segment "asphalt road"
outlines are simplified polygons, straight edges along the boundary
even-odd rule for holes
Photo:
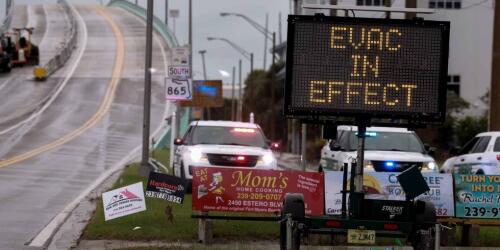
[[[0,249],[21,249],[27,244],[62,210],[103,172],[128,155],[131,150],[141,144],[145,35],[145,27],[143,22],[125,11],[117,9],[103,9],[93,6],[76,6],[77,10],[83,18],[87,31],[87,43],[79,62],[72,58],[66,67],[60,70],[52,80],[58,82],[64,77],[64,73],[73,63],[77,63],[76,70],[61,93],[38,117],[8,133],[0,136],[0,152],[2,156],[0,165]],[[152,117],[152,131],[161,124],[166,106],[162,98],[162,77],[166,63],[156,38],[154,45],[153,67],[159,70],[158,76],[153,78]],[[0,98],[4,98],[3,102],[19,98],[30,98],[30,95],[20,97],[17,92],[22,90],[14,87],[6,87],[0,91]],[[24,71],[20,70],[4,77],[23,78]],[[57,34],[54,25],[46,25],[48,34]],[[19,84],[33,84],[24,78]],[[46,9],[53,9],[54,6],[46,5]],[[84,37],[79,37],[80,45]],[[0,113],[7,111],[0,109]]]

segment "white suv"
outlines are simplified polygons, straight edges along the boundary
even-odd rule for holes
[[[438,168],[435,161],[429,154],[433,154],[431,148],[423,145],[416,133],[405,128],[373,127],[369,127],[366,132],[364,160],[364,171],[391,172],[400,172],[417,165],[423,172],[437,172]],[[358,140],[357,133],[357,127],[353,126],[338,126],[337,131],[337,139],[328,141],[321,151],[321,157],[319,171],[330,170],[342,170],[345,162],[346,164],[357,158],[357,144]]]
[[[446,160],[442,167],[441,171],[449,173],[454,172],[494,175],[500,174],[500,132],[485,132],[477,135],[467,143],[460,149],[456,149],[451,153],[455,156]]]
[[[176,176],[190,180],[192,179],[192,166],[208,167],[215,166],[257,169],[277,169],[277,161],[272,150],[271,146],[277,147],[277,143],[269,143],[258,124],[226,121],[193,121],[182,139],[176,139],[174,143],[178,146],[175,152],[174,161],[174,172]]]

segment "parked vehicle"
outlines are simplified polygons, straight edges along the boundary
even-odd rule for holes
[[[477,135],[463,146],[462,148],[453,148],[450,153],[450,154],[454,156],[446,160],[440,172],[451,173],[455,173],[459,172],[463,173],[486,174],[500,174],[500,132],[485,132]]]
[[[268,142],[261,129],[257,124],[240,122],[222,121],[193,121],[182,139],[178,138],[174,142],[178,146],[175,152],[174,161],[174,174],[191,182],[193,172],[192,167],[196,166],[205,167],[210,167],[214,166],[223,167],[245,168],[258,169],[277,169],[277,161],[272,150],[277,144]]]
[[[434,150],[430,147],[423,144],[415,132],[402,128],[376,127],[368,127],[366,134],[364,161],[364,171],[389,172],[400,172],[415,166],[426,172],[438,172],[438,167],[432,156]],[[357,132],[357,127],[353,126],[339,126],[337,129],[337,139],[328,141],[321,150],[321,155],[319,171],[330,170],[342,170],[345,163],[352,162],[357,156],[357,145],[358,141]]]

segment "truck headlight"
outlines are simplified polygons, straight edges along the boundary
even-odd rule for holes
[[[190,153],[190,155],[191,161],[195,162],[199,162],[206,161],[207,159],[207,158],[201,151],[197,150],[192,150]]]
[[[433,161],[429,162],[427,162],[423,164],[422,170],[433,170],[433,171],[437,169],[437,164]]]
[[[266,165],[267,165],[271,164],[274,160],[274,156],[272,152],[266,152],[265,154],[261,156],[261,162]]]

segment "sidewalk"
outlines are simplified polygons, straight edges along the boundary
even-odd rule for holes
[[[281,168],[288,170],[301,171],[302,167],[300,163],[301,157],[300,155],[293,154],[291,153],[283,152],[277,154],[278,166]],[[315,172],[318,170],[318,166],[309,163],[306,167],[306,171],[311,172]]]

